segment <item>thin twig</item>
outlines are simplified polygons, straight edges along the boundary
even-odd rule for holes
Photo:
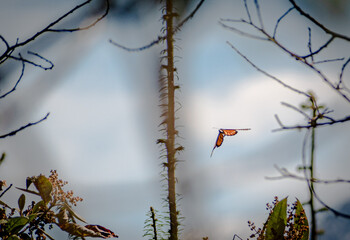
[[[0,194],[0,198],[11,188],[13,184],[10,184],[8,188],[7,188]]]
[[[270,78],[274,80],[283,86],[299,94],[301,94],[309,98],[311,96],[305,92],[299,90],[285,83],[281,80],[275,77],[263,70],[257,66],[252,62],[236,48],[229,42],[227,40],[227,44],[233,49],[243,58],[253,67],[258,71],[262,73]]]
[[[317,54],[327,47],[335,38],[334,36],[330,36],[332,37],[323,45],[317,50],[307,55],[303,56],[300,57],[305,59],[312,56],[313,56]]]
[[[21,74],[16,83],[12,89],[6,93],[0,96],[0,99],[4,98],[8,95],[15,91],[24,74],[25,67],[25,63],[26,62],[22,61],[22,67]],[[19,53],[20,57],[21,59],[21,56]]]
[[[312,63],[314,63],[314,58],[312,54],[312,45],[311,41],[312,43],[311,36],[311,29],[312,28],[308,27],[309,36],[308,34],[309,37],[308,42],[308,47],[311,58]]]
[[[274,29],[273,38],[275,38],[278,26],[279,26],[280,21],[294,9],[294,7],[292,7],[286,11],[277,21]]]
[[[325,180],[313,178],[313,179],[300,176],[297,175],[290,172],[285,168],[281,168],[276,165],[274,165],[274,166],[279,173],[281,174],[280,176],[270,177],[265,177],[265,179],[272,180],[279,180],[289,178],[291,178],[304,181],[307,180],[311,181],[310,182],[326,184],[343,183],[350,183],[350,180],[343,179]]]
[[[264,29],[264,26],[261,14],[260,7],[258,1],[259,0],[254,0],[255,6],[256,6],[256,10],[258,15],[259,20],[261,29]]]
[[[339,216],[345,218],[350,218],[350,214],[346,214],[336,210],[328,205],[322,200],[320,198],[313,188],[311,186],[311,182],[308,176],[307,175],[306,168],[304,167],[304,176],[305,176],[308,187],[316,199],[326,208],[330,211],[337,216]],[[302,155],[302,160],[303,166],[307,166],[306,165],[305,155],[306,149],[306,145],[308,137],[311,131],[311,129],[309,129],[305,135],[304,142],[303,140]]]
[[[281,128],[272,130],[274,132],[284,130],[302,129],[309,129],[313,127],[311,124],[305,125],[301,125],[287,126],[283,125],[279,119],[277,119],[278,123],[280,124]],[[345,118],[335,120],[333,119],[330,121],[328,121],[320,123],[316,122],[314,126],[318,127],[319,126],[332,125],[337,123],[341,123],[345,122],[350,121],[350,116],[343,117]],[[279,118],[277,117],[279,116],[275,115],[276,118]]]
[[[333,59],[329,59],[320,61],[313,62],[313,64],[330,63],[328,62],[342,61],[345,59],[343,58],[337,58]]]
[[[250,23],[252,23],[252,21],[248,6],[247,7],[247,2],[248,1],[244,0],[244,3],[247,15]]]
[[[337,33],[327,28],[314,18],[304,11],[296,4],[294,0],[289,0],[290,2],[299,13],[304,16],[325,32],[335,37],[335,38],[339,38],[343,39],[347,41],[350,41],[350,37],[340,34]]]
[[[110,43],[124,50],[131,52],[136,52],[145,50],[150,48],[158,44],[166,39],[166,35],[162,35],[164,36],[158,36],[157,39],[156,39],[145,45],[141,47],[132,48],[124,46],[110,39],[109,42]],[[194,17],[194,16],[199,9],[201,7],[205,0],[201,0],[197,5],[195,9],[183,20],[173,29],[173,34],[175,35],[188,20]]]
[[[80,27],[68,29],[48,29],[49,32],[73,32],[77,31],[86,30],[94,26],[100,21],[104,18],[106,17],[109,12],[110,7],[109,2],[109,0],[105,0],[106,6],[104,14],[100,17],[95,20],[94,22],[84,27]],[[69,12],[68,14],[70,14]]]
[[[218,23],[223,27],[227,29],[235,32],[243,36],[248,37],[254,39],[266,41],[267,41],[270,39],[262,37],[252,34],[242,31],[234,27],[230,26],[227,25],[221,22]],[[235,20],[225,19],[221,19],[221,21],[228,21],[235,22]],[[242,20],[237,20],[237,22],[245,23],[249,23]]]
[[[41,59],[50,64],[48,65],[50,66],[46,67],[40,64],[38,64],[32,61],[28,60],[24,58],[19,54],[19,57],[15,57],[10,55],[7,57],[18,61],[20,61],[25,62],[34,66],[40,68],[44,70],[49,70],[53,69],[54,65],[51,61],[47,59],[36,53],[29,51],[28,50],[28,54],[32,54],[32,55],[36,56]]]
[[[11,132],[0,136],[0,140],[1,138],[5,138],[7,137],[16,135],[17,133],[25,129],[34,125],[36,125],[45,120],[46,120],[50,113],[47,113],[45,117],[37,121],[32,123],[28,123],[27,125],[23,126],[16,130],[12,131]]]
[[[310,120],[311,118],[304,112],[298,108],[290,104],[285,102],[281,102],[282,105],[292,109],[298,112],[304,116],[306,118]]]
[[[82,30],[85,30],[93,26],[107,15],[109,8],[109,0],[106,0],[107,6],[106,12],[105,13],[102,17],[98,18],[95,22],[90,25],[86,27],[81,28],[69,29],[52,29],[53,26],[60,22],[68,16],[75,12],[77,10],[90,3],[93,0],[88,0],[78,5],[51,23],[43,29],[27,39],[21,42],[16,42],[16,44],[12,46],[9,46],[6,41],[3,37],[0,37],[3,42],[7,45],[7,49],[6,50],[0,57],[0,62],[3,62],[3,59],[7,58],[16,48],[23,46],[34,40],[38,37],[47,32],[64,32],[68,31],[70,32]]]
[[[341,72],[339,76],[339,81],[337,87],[339,89],[341,84],[343,83],[343,79],[342,81],[343,77],[344,71],[346,67],[350,62],[350,57],[343,65],[341,69]]]

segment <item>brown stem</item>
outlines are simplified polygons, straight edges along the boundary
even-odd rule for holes
[[[174,43],[173,32],[174,34],[173,23],[174,14],[173,11],[173,4],[172,0],[166,0],[166,14],[164,16],[166,23],[167,34],[166,38],[167,48],[167,64],[166,68],[167,72],[168,98],[167,131],[167,158],[168,162],[167,166],[168,174],[168,199],[169,203],[170,225],[170,240],[178,240],[178,221],[177,217],[176,194],[176,184],[175,169],[176,165],[175,152],[175,133],[176,135],[175,126],[175,97],[174,74]]]

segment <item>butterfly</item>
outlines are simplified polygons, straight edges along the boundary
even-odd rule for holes
[[[225,136],[233,136],[237,134],[239,132],[237,131],[246,130],[250,130],[250,128],[247,128],[243,129],[219,129],[219,133],[217,139],[215,143],[215,145],[211,153],[211,157],[212,156],[214,149],[221,146],[223,142]]]

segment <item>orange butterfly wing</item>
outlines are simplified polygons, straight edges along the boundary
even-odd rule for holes
[[[221,129],[223,133],[227,136],[232,136],[237,134],[239,132],[237,130],[233,129]]]
[[[214,149],[221,146],[223,142],[225,136],[233,136],[237,134],[238,132],[238,130],[251,130],[248,128],[244,129],[219,129],[219,133],[217,139],[215,143],[215,145],[211,153],[211,157],[212,156]]]
[[[211,157],[212,156],[214,149],[221,146],[223,142],[225,134],[223,133],[224,132],[219,130],[219,133],[217,139],[215,143],[215,145],[211,153]]]

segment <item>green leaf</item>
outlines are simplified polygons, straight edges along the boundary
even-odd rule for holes
[[[266,240],[282,240],[285,238],[283,237],[287,221],[287,198],[284,198],[284,199],[277,203],[269,217],[267,221],[266,228]]]
[[[35,204],[32,210],[33,213],[37,213],[40,209],[40,207],[45,207],[46,206],[44,201],[39,201],[39,202]]]
[[[10,218],[5,226],[5,232],[6,232],[10,233],[15,234],[21,230],[29,221],[30,220],[26,217],[13,217],[15,218]]]
[[[83,218],[73,211],[73,209],[66,203],[64,203],[64,209],[66,209],[72,217],[77,219],[81,221],[82,222],[87,223]],[[73,220],[72,218],[73,222],[75,222],[74,218]]]
[[[21,238],[20,237],[16,235],[13,235],[8,238],[6,239],[11,240],[21,240]]]
[[[25,205],[25,195],[23,194],[22,193],[18,200],[18,204],[20,212],[21,214],[22,212],[22,211]]]
[[[27,177],[26,180],[26,189],[28,189],[33,182],[33,177]]]
[[[296,205],[295,215],[294,222],[294,226],[297,231],[303,231],[303,233],[300,239],[301,240],[308,240],[309,238],[309,229],[308,220],[302,205],[298,199],[297,198]]]
[[[18,189],[22,191],[26,192],[40,196],[40,193],[30,190],[22,188],[16,187]]]
[[[2,205],[8,208],[10,208],[7,204],[0,200],[0,205]]]
[[[38,190],[41,197],[45,203],[48,203],[51,199],[52,184],[51,183],[48,178],[47,179],[44,175],[40,175],[35,179],[34,184],[37,189]]]

